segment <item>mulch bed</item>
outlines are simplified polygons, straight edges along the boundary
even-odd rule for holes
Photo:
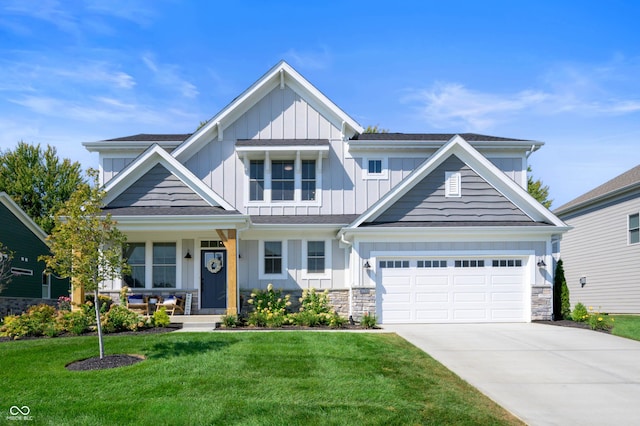
[[[587,323],[581,322],[577,322],[570,320],[559,320],[557,321],[534,321],[534,323],[544,324],[556,326],[566,327],[579,328],[591,330],[591,327]],[[611,330],[598,329],[600,330],[593,330],[609,334],[611,333]]]
[[[95,357],[70,363],[71,364],[66,365],[66,369],[72,371],[84,371],[108,369],[130,365],[143,361],[146,357],[139,355],[115,354],[117,355],[107,355],[103,358]]]

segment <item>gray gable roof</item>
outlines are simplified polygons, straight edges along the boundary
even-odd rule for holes
[[[565,204],[554,211],[558,215],[563,214],[601,200],[640,186],[640,165],[635,167],[605,183]]]
[[[102,209],[102,215],[110,214],[113,216],[187,216],[232,215],[240,215],[240,213],[236,211],[228,211],[221,207],[213,206],[171,207],[146,207],[108,207]]]
[[[138,134],[136,135],[127,136],[111,139],[107,139],[106,141],[125,141],[148,142],[160,142],[183,141],[192,135],[190,134]]]
[[[435,141],[448,141],[456,135],[455,133],[418,133],[414,134],[406,133],[365,133],[354,136],[351,140],[388,140]],[[492,136],[470,133],[459,133],[460,136],[469,142],[483,141],[494,142],[498,142],[502,141],[506,142],[521,141],[526,141],[528,140]]]

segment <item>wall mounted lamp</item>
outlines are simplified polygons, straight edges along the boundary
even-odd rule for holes
[[[583,287],[587,284],[587,278],[585,277],[581,277],[579,280],[579,282],[582,288]]]
[[[371,267],[371,266],[368,260],[366,260],[363,266],[364,269],[370,269]]]
[[[537,266],[540,268],[543,268],[547,266],[543,259],[542,258],[537,262]]]
[[[186,259],[191,259],[192,257],[189,250],[188,248],[187,253],[184,257]]]

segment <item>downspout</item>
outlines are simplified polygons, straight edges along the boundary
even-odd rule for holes
[[[349,280],[348,305],[348,317],[351,323],[353,320],[353,311],[352,307],[353,303],[353,273],[349,267]],[[345,264],[349,263],[352,268],[354,262],[349,262],[352,252],[353,243],[345,239],[345,235],[342,230],[339,232],[340,240],[348,249],[345,254]]]

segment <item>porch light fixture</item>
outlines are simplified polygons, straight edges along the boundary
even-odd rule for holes
[[[546,267],[546,264],[542,258],[537,262],[537,266],[540,268],[542,268]]]
[[[370,269],[371,267],[371,266],[368,260],[366,260],[363,266],[364,269]]]
[[[189,250],[188,248],[187,253],[184,257],[186,259],[191,259],[192,257]]]

